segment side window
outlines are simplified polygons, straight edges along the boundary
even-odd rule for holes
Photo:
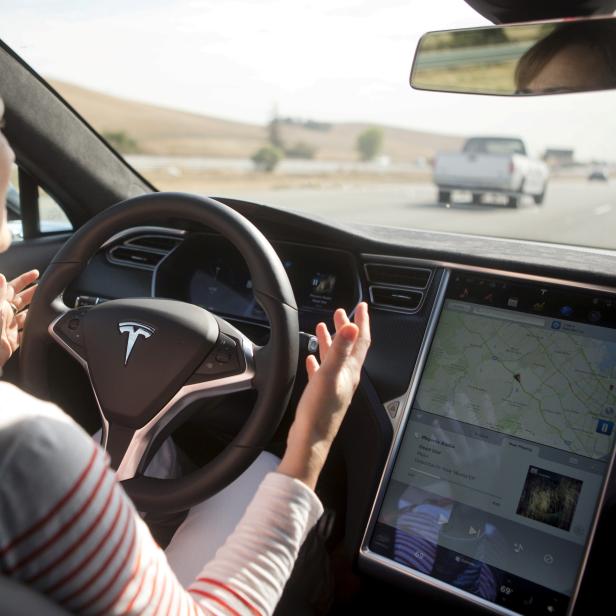
[[[72,226],[64,211],[56,201],[43,189],[40,186],[38,187],[40,230],[42,234],[52,232],[67,231],[72,230]]]
[[[7,204],[8,224],[15,241],[33,238],[55,233],[64,232],[72,230],[72,225],[61,207],[36,181],[33,177],[14,164],[11,174],[11,179],[7,196]]]

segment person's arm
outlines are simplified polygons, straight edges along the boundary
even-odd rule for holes
[[[207,565],[187,592],[182,588],[167,561],[108,466],[108,458],[75,423],[53,406],[43,403],[6,384],[0,384],[0,506],[0,567],[4,575],[12,576],[45,594],[74,613],[127,614],[200,614],[205,613],[242,614],[272,614],[304,538],[323,510],[312,489],[358,380],[367,342],[354,325],[349,325],[344,314],[336,314],[339,335],[331,347],[328,333],[320,327],[322,366],[313,358],[308,361],[310,380],[299,407],[279,471],[266,476],[240,523],[211,563]],[[367,333],[365,305],[358,310],[359,329]],[[304,465],[299,462],[302,455],[308,456]]]
[[[206,565],[190,589],[194,593],[207,593],[223,600],[231,589],[240,592],[243,599],[259,613],[268,614],[273,611],[280,597],[305,537],[322,513],[322,507],[313,490],[360,379],[360,373],[370,342],[370,332],[367,305],[363,303],[357,307],[354,324],[350,323],[344,310],[338,309],[333,317],[337,333],[333,341],[325,325],[321,323],[317,326],[321,364],[311,354],[306,361],[309,382],[298,404],[294,421],[288,435],[286,451],[275,473],[267,475],[235,531],[218,551],[214,560]]]
[[[356,309],[355,324],[350,323],[344,310],[338,309],[333,316],[337,334],[333,341],[325,325],[321,322],[317,327],[321,365],[312,354],[306,360],[309,382],[299,402],[295,418],[288,435],[286,451],[277,471],[300,480],[313,489],[324,465],[333,441],[343,420],[359,381],[362,367],[370,344],[370,331],[367,305],[361,302]]]
[[[265,480],[252,504],[252,513],[244,516],[244,524],[265,533],[285,532],[288,527],[301,529],[296,534],[247,540],[241,536],[235,536],[232,562],[236,564],[231,574],[198,582],[191,593],[181,586],[166,559],[108,465],[108,455],[59,409],[28,396],[11,385],[0,383],[0,566],[0,572],[34,589],[74,614],[173,614],[179,616],[210,614],[264,614],[272,612],[278,599],[254,578],[246,588],[232,576],[254,570],[255,563],[261,561],[266,583],[272,584],[271,577],[283,584],[292,567],[298,536],[308,524],[313,523],[320,512],[318,499],[305,493],[295,494],[287,485]],[[281,511],[295,511],[295,524],[286,520],[277,530],[272,522],[272,514],[279,506]],[[273,473],[291,483],[292,479]]]

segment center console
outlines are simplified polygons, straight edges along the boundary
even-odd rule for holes
[[[359,561],[409,584],[427,584],[500,614],[569,614],[573,608],[613,462],[616,415],[616,298],[603,290],[572,287],[473,272],[449,271],[443,284],[413,378],[403,416],[390,453],[362,545]]]

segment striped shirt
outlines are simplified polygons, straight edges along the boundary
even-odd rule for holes
[[[68,416],[51,404],[42,402],[6,383],[0,383],[0,572],[44,594],[72,613],[85,614],[264,615],[272,613],[281,595],[303,540],[322,513],[322,505],[312,490],[298,480],[273,471],[266,476],[236,529],[188,588],[183,588],[170,568],[164,553],[156,543],[109,467],[107,454]]]

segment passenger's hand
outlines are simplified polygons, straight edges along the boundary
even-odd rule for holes
[[[279,472],[298,478],[314,489],[318,476],[324,465],[332,443],[340,427],[359,381],[361,369],[370,344],[370,331],[367,304],[360,303],[355,314],[355,323],[351,323],[343,309],[338,309],[334,316],[336,334],[333,340],[325,324],[320,322],[315,330],[319,342],[320,364],[314,355],[307,356],[306,365],[309,380],[298,405],[295,419],[289,432],[286,452],[278,468]]]
[[[0,369],[20,346],[22,332],[31,300],[36,290],[36,285],[31,286],[39,276],[38,270],[32,270],[21,275],[9,282],[0,273]]]

